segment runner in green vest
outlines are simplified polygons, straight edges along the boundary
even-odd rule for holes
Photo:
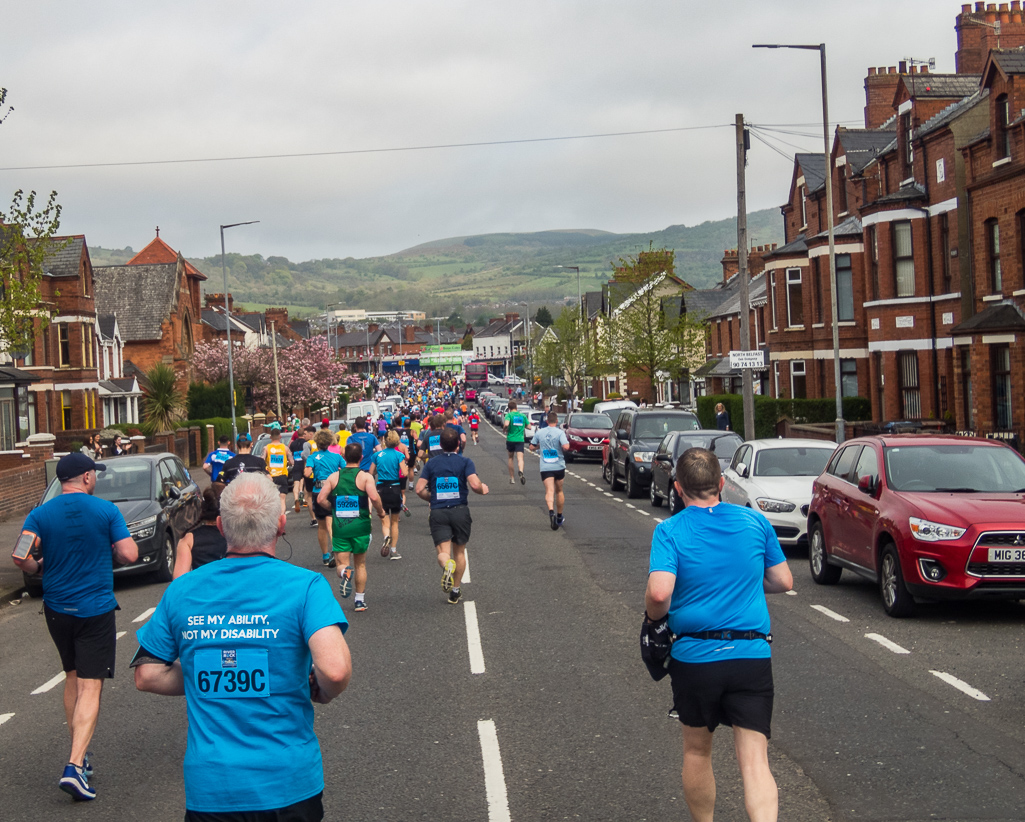
[[[510,484],[514,484],[514,455],[518,464],[519,475],[521,484],[525,484],[524,463],[524,449],[525,429],[528,423],[527,415],[517,410],[517,405],[515,401],[510,401],[504,418],[503,427],[506,431],[506,444],[508,455],[508,461]]]
[[[372,534],[370,514],[371,505],[383,521],[385,514],[372,474],[358,468],[363,455],[362,446],[357,442],[348,442],[344,448],[345,466],[325,480],[317,498],[318,505],[330,511],[333,521],[331,528],[332,550],[336,555],[336,565],[340,579],[339,589],[342,598],[347,598],[355,587],[354,612],[366,611],[365,592],[367,576],[366,557]]]

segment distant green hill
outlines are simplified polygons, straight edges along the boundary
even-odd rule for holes
[[[709,287],[721,278],[720,262],[724,249],[736,247],[736,220],[726,219],[689,227],[680,225],[649,233],[619,234],[589,229],[477,235],[436,240],[383,257],[310,260],[299,264],[278,256],[227,254],[228,284],[236,303],[256,308],[268,305],[286,305],[296,313],[316,311],[331,303],[382,310],[417,308],[433,316],[447,316],[454,310],[469,318],[488,314],[494,305],[522,300],[554,305],[577,294],[577,273],[557,266],[579,266],[581,291],[597,290],[610,276],[614,262],[652,247],[675,249],[678,276],[698,288]],[[753,245],[782,241],[782,219],[775,208],[749,214],[749,233]],[[221,291],[220,256],[188,260],[211,278],[208,291]],[[115,250],[90,247],[94,265],[121,264],[133,254],[130,248]]]

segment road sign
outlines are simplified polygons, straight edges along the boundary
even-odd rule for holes
[[[762,350],[754,350],[752,351],[730,351],[730,370],[765,368],[765,352]]]

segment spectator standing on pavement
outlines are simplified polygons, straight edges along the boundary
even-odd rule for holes
[[[540,473],[545,492],[545,498],[548,509],[551,529],[555,530],[564,523],[563,511],[565,500],[563,488],[566,470],[565,453],[570,447],[565,431],[558,426],[558,413],[553,411],[547,414],[547,426],[536,431],[530,447],[532,451],[540,451]]]
[[[719,502],[723,479],[715,453],[694,447],[681,456],[676,467],[676,489],[686,504],[685,510],[655,527],[646,595],[645,630],[664,630],[665,624],[678,637],[671,647],[669,666],[675,708],[683,727],[684,756],[682,773],[684,794],[694,822],[712,822],[716,791],[711,761],[713,732],[720,723],[733,727],[735,749],[744,784],[745,804],[750,819],[759,822],[777,820],[779,795],[766,757],[773,702],[769,615],[764,594],[791,590],[793,578],[773,530],[766,519],[752,510]]]
[[[228,553],[225,561],[211,563],[174,581],[165,592],[155,613],[137,634],[140,647],[133,664],[137,689],[167,696],[185,696],[189,715],[188,738],[184,764],[186,822],[293,820],[299,822],[323,820],[323,769],[320,748],[314,729],[313,702],[327,704],[347,687],[351,674],[351,659],[343,635],[348,622],[321,575],[275,559],[275,547],[286,526],[276,486],[265,476],[247,473],[233,481],[222,494],[219,522],[227,540]],[[240,615],[260,615],[263,621],[238,625],[231,620]]]
[[[219,499],[224,487],[221,483],[209,486],[204,492],[199,523],[179,540],[176,548],[173,575],[175,579],[186,573],[210,562],[225,558],[227,548],[227,543],[217,524],[219,513]]]
[[[93,495],[96,485],[96,472],[106,468],[77,451],[60,458],[55,473],[61,484],[61,494],[31,512],[25,520],[19,541],[31,546],[31,553],[23,558],[14,557],[14,562],[24,573],[42,573],[43,607],[47,626],[66,674],[63,703],[71,739],[71,753],[58,785],[77,800],[93,800],[97,793],[89,784],[93,769],[86,751],[96,728],[104,679],[112,678],[115,664],[116,636],[115,611],[119,608],[113,593],[113,563],[126,564],[138,561],[138,549],[117,506]]]
[[[720,402],[715,406],[716,418],[716,425],[717,429],[727,431],[731,430],[731,424],[729,415],[725,408],[724,404]]]
[[[429,527],[436,547],[438,563],[443,569],[441,584],[443,591],[449,593],[448,603],[457,605],[461,598],[460,585],[466,566],[466,546],[470,537],[472,520],[468,506],[468,490],[483,495],[489,494],[488,486],[480,481],[472,461],[456,453],[460,438],[454,429],[446,428],[440,433],[442,451],[426,464],[415,487],[415,493],[430,504]]]
[[[507,412],[504,416],[503,427],[506,432],[506,445],[507,449],[510,484],[514,484],[514,456],[518,469],[521,484],[525,484],[524,463],[524,448],[525,430],[529,420],[525,414],[517,410],[517,405],[514,400],[510,400]]]
[[[231,437],[223,434],[218,440],[217,448],[208,453],[204,460],[202,467],[205,472],[209,475],[213,483],[221,482],[221,474],[225,463],[235,455],[230,449]]]
[[[86,443],[81,446],[80,451],[91,459],[96,460],[102,458],[102,446],[99,433],[94,433],[88,437]]]

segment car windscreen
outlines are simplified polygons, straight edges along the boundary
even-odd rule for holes
[[[887,481],[891,488],[898,491],[971,493],[976,492],[1001,493],[1016,493],[1025,491],[1025,461],[1015,452],[1008,448],[965,443],[946,445],[893,446],[884,448],[884,457]]]
[[[695,429],[694,418],[690,416],[678,415],[639,415],[636,420],[636,426],[634,434],[636,439],[652,439],[661,440],[667,433],[675,431],[689,431]]]
[[[571,428],[608,430],[612,429],[612,419],[603,413],[587,413],[585,414],[575,414],[570,417],[569,424]]]
[[[809,476],[820,476],[833,452],[835,448],[797,447],[784,447],[761,450],[756,456],[753,472],[754,476],[774,477]]]
[[[96,472],[96,485],[93,496],[112,502],[152,499],[152,464],[145,460],[134,460],[130,458],[118,458],[105,461],[106,470]],[[49,487],[42,501],[48,501],[61,493],[61,484],[55,480]]]
[[[676,448],[678,454],[691,448],[704,448],[713,452],[719,460],[731,460],[736,451],[744,442],[738,434],[726,433],[717,435],[711,434],[696,435],[685,433],[678,438]]]

